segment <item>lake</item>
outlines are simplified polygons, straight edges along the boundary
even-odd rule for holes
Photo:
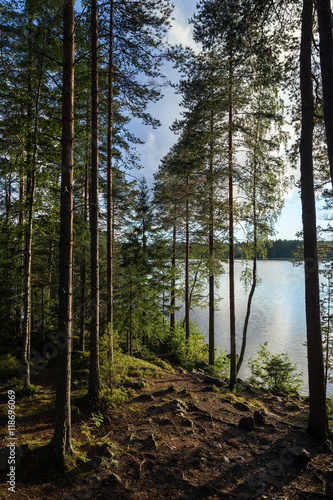
[[[248,337],[246,351],[242,367],[239,376],[244,379],[250,376],[251,372],[247,365],[250,357],[256,357],[261,344],[268,341],[267,350],[275,354],[286,353],[292,362],[297,363],[297,371],[303,372],[303,385],[300,391],[302,395],[308,395],[306,337],[304,271],[303,267],[295,267],[288,261],[268,260],[270,261],[258,261],[258,274],[262,281],[257,286],[252,303],[252,310],[248,327]],[[216,343],[219,349],[225,349],[228,353],[230,348],[229,333],[228,266],[225,264],[225,273],[216,280],[218,285],[216,290],[217,308],[215,315]],[[237,352],[240,352],[243,325],[247,303],[247,295],[240,280],[244,264],[237,260],[235,264],[235,290],[236,312]],[[195,308],[191,313],[191,319],[198,323],[200,329],[203,333],[208,334],[208,308]],[[333,383],[328,386],[328,396],[333,392]],[[182,310],[176,315],[181,318]]]

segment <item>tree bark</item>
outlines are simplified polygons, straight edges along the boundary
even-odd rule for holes
[[[51,442],[51,446],[61,466],[65,467],[65,456],[67,452],[72,452],[71,433],[71,406],[70,402],[71,390],[71,358],[72,336],[73,306],[73,286],[72,277],[73,255],[73,170],[74,160],[73,156],[74,148],[74,4],[74,0],[64,0],[63,15],[63,78],[62,101],[62,154],[61,177],[60,222],[59,286],[59,311],[58,356],[56,402],[55,431]]]
[[[170,313],[170,328],[171,332],[174,331],[175,327],[175,307],[176,303],[175,298],[176,293],[175,289],[176,283],[175,275],[176,269],[176,229],[176,224],[174,221],[173,230],[172,248],[171,269],[172,274],[171,281],[171,290]]]
[[[186,207],[186,239],[185,248],[186,246],[185,253],[185,331],[186,339],[190,339],[189,308],[189,191],[188,193],[189,187],[189,176],[187,176],[187,180]]]
[[[330,168],[331,181],[333,186],[333,47],[332,24],[332,17],[330,0],[316,0],[320,40],[320,59],[322,79],[323,96],[324,106],[324,116],[328,153]]]
[[[91,157],[91,195],[90,204],[91,208],[90,213],[91,241],[91,324],[90,349],[89,397],[94,398],[98,397],[100,390],[99,349],[99,205],[98,201],[99,187],[99,167],[98,163],[99,159],[98,152],[99,130],[98,118],[99,112],[98,75],[98,9],[97,0],[92,0],[91,5],[91,30],[92,52],[92,130]]]
[[[313,140],[314,118],[314,105],[312,83],[311,55],[312,47],[312,24],[313,4],[312,0],[303,0],[302,25],[300,60],[300,78],[302,117],[300,152],[301,176],[301,192],[304,246],[305,284],[305,293],[308,361],[309,391],[310,402],[307,432],[325,439],[328,433],[328,425],[326,403],[320,315],[319,286],[316,225],[316,213],[313,172]]]
[[[214,125],[214,114],[211,110],[210,123],[210,160],[209,183],[210,194],[209,205],[209,250],[211,267],[214,263],[215,250],[214,231],[214,158],[214,141],[213,137]],[[215,365],[215,286],[214,279],[215,281],[214,271],[210,269],[209,284],[209,365]]]
[[[234,206],[233,183],[234,172],[233,159],[233,87],[234,83],[233,76],[233,56],[231,53],[229,60],[229,126],[228,151],[229,157],[228,162],[229,166],[229,170],[228,174],[229,178],[229,296],[230,318],[230,387],[232,390],[236,383],[237,379],[236,354],[236,337],[235,314],[235,300],[234,255]]]
[[[30,361],[31,339],[32,297],[31,299],[32,251],[33,227],[33,219],[35,198],[36,180],[36,168],[39,114],[39,108],[41,88],[43,72],[43,57],[42,57],[39,71],[34,113],[34,123],[30,130],[30,124],[33,120],[33,112],[30,101],[27,116],[29,130],[27,144],[27,165],[26,169],[27,173],[26,214],[27,220],[25,234],[24,278],[24,308],[23,331],[23,347],[22,356],[25,369],[23,373],[24,377],[24,386],[30,385]],[[29,92],[32,96],[31,72],[33,71],[32,64],[33,51],[31,30],[33,19],[31,15],[29,22],[30,23],[29,32],[29,54],[28,83]]]
[[[114,78],[113,43],[114,17],[114,1],[111,0],[110,5],[110,26],[109,55],[108,93],[108,126],[107,149],[107,321],[113,329],[113,230],[113,216],[112,212],[113,202],[113,182],[112,159],[112,151],[113,115],[113,82]]]

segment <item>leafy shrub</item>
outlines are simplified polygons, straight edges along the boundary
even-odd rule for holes
[[[227,378],[229,376],[230,368],[230,360],[227,356],[227,352],[225,350],[221,349],[215,360],[215,362],[214,366],[209,366],[206,371],[211,375],[217,377]]]
[[[2,381],[7,380],[11,378],[16,376],[18,374],[18,370],[19,362],[15,357],[10,354],[0,355],[0,378]]]
[[[103,392],[102,397],[102,401],[112,408],[116,408],[125,404],[127,400],[135,395],[135,390],[130,388],[126,388],[121,386],[113,389],[107,389]]]
[[[117,333],[113,333],[113,364],[111,367],[110,354],[110,336],[108,330],[100,340],[101,351],[100,352],[100,363],[101,377],[102,381],[106,387],[114,386],[130,378],[159,377],[162,373],[162,368],[170,370],[170,366],[160,360],[160,362],[158,363],[151,362],[125,354],[124,354],[119,346]],[[163,367],[156,366],[161,363]]]
[[[296,373],[296,364],[291,362],[289,358],[285,353],[274,355],[267,350],[268,341],[259,347],[260,348],[257,359],[250,358],[248,365],[251,369],[252,375],[250,382],[256,385],[260,385],[275,393],[285,393],[290,394],[297,393],[302,383],[302,373]]]
[[[167,356],[171,361],[184,367],[185,369],[190,370],[194,369],[200,362],[208,360],[208,347],[204,335],[198,330],[198,326],[191,322],[191,334],[189,339],[186,339],[185,331],[179,323],[177,323],[174,332],[172,332],[167,340]]]

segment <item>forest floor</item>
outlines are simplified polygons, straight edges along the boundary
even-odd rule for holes
[[[73,438],[78,455],[65,475],[50,470],[40,457],[39,450],[52,438],[54,419],[54,377],[49,377],[49,386],[45,385],[43,396],[37,401],[33,398],[17,401],[17,443],[24,453],[17,472],[15,493],[9,493],[5,475],[1,475],[0,498],[64,500],[85,499],[149,500],[176,499],[188,500],[247,499],[306,499],[333,498],[333,456],[326,445],[310,438],[305,431],[307,413],[308,409],[306,399],[272,395],[267,392],[257,393],[248,384],[240,384],[236,392],[231,393],[225,388],[212,385],[213,381],[203,375],[175,369],[169,372],[162,371],[158,378],[146,378],[133,386],[141,387],[119,408],[100,406],[95,408],[83,401],[72,406]],[[2,426],[2,446],[6,446],[6,428]],[[5,404],[6,395],[3,391],[0,402]]]

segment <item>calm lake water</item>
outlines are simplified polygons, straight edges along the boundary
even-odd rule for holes
[[[258,261],[258,272],[261,282],[257,287],[253,298],[251,315],[248,327],[248,335],[247,346],[244,361],[239,376],[244,379],[252,375],[247,365],[250,357],[256,357],[261,344],[268,341],[267,350],[275,354],[282,353],[287,353],[291,361],[297,364],[297,370],[303,373],[303,385],[301,389],[301,395],[308,395],[307,366],[306,339],[304,275],[304,267],[294,267],[289,261]],[[230,351],[229,330],[228,268],[225,265],[225,273],[217,280],[219,285],[216,290],[217,308],[215,319],[216,329],[216,343],[219,349]],[[243,324],[246,312],[247,298],[243,285],[240,280],[241,273],[245,266],[241,261],[235,261],[235,288],[237,343],[237,352],[240,352]],[[196,308],[191,313],[191,319],[198,323],[200,330],[207,335],[208,330],[208,309]],[[328,396],[333,392],[333,383],[328,388]],[[183,315],[181,310],[178,317]]]

